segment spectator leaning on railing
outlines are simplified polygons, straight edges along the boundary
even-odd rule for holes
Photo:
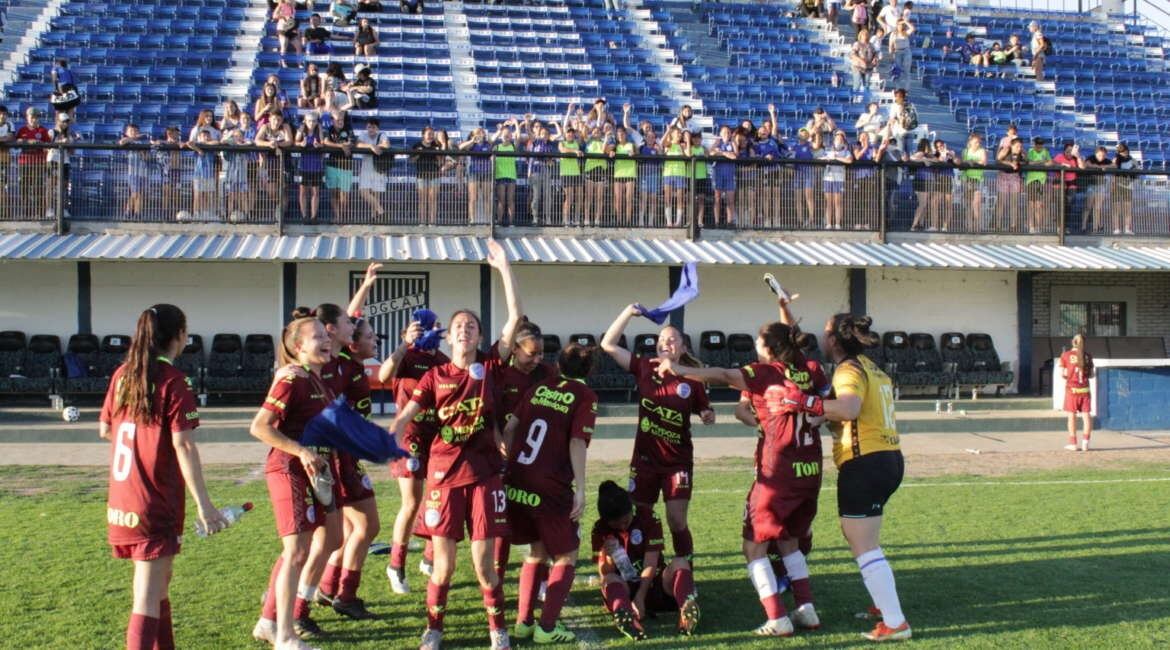
[[[372,117],[367,119],[365,128],[355,133],[356,147],[359,151],[356,161],[359,165],[358,182],[359,194],[376,219],[380,222],[386,214],[382,204],[382,198],[386,191],[388,182],[387,173],[393,156],[383,157],[383,153],[390,148],[389,138],[381,132],[379,119]]]
[[[425,126],[421,132],[421,138],[412,147],[411,160],[415,166],[416,176],[416,187],[420,208],[420,225],[436,225],[438,216],[438,194],[441,181],[440,174],[442,156],[437,153],[441,147],[431,126]]]
[[[40,148],[24,148],[18,156],[19,183],[21,198],[21,216],[25,219],[39,219],[46,209],[46,193],[48,178],[46,172],[47,150]],[[26,123],[16,132],[17,143],[49,143],[51,139],[48,131],[40,122],[41,113],[39,108],[31,107],[25,111]]]
[[[16,130],[10,118],[7,106],[0,105],[0,221],[10,217],[12,193],[9,192],[9,180],[11,160],[11,154],[10,145],[16,140]]]
[[[149,151],[142,149],[128,149],[123,152],[126,160],[126,169],[128,189],[127,198],[122,207],[122,215],[125,220],[136,221],[140,219],[143,213],[143,199],[150,180],[149,157]],[[124,129],[122,138],[117,142],[121,145],[145,144],[145,138],[135,123],[129,123]]]
[[[555,206],[556,161],[550,158],[535,157],[528,159],[528,184],[530,200],[530,211],[534,225],[551,224],[554,216]],[[533,128],[533,135],[526,144],[526,149],[533,153],[555,153],[558,147],[550,138],[549,130],[541,123]]]
[[[302,124],[297,130],[295,136],[296,146],[307,149],[300,154],[298,169],[300,180],[298,190],[298,202],[302,222],[311,224],[316,222],[318,218],[320,199],[320,190],[324,175],[324,154],[322,153],[324,145],[324,135],[321,128],[318,113],[310,111],[306,114]]]
[[[1029,234],[1034,234],[1046,228],[1048,210],[1047,173],[1043,171],[1028,170],[1024,175],[1025,188],[1028,196],[1029,216]],[[1041,137],[1035,137],[1033,141],[1033,147],[1028,150],[1026,154],[1028,166],[1044,166],[1049,165],[1052,159],[1050,154],[1045,146],[1045,140]]]
[[[1028,164],[1027,158],[1024,152],[1024,144],[1022,139],[1016,136],[1013,125],[1009,130],[1010,139],[1006,138],[1000,142],[996,155],[997,162],[1006,169],[996,173],[996,198],[995,205],[996,215],[994,228],[999,231],[1018,232],[1021,224],[1021,198],[1023,190],[1023,179],[1020,167]]]
[[[1078,173],[1067,171],[1063,173],[1054,175],[1054,181],[1059,189],[1062,185],[1065,222],[1059,226],[1065,228],[1066,233],[1071,230],[1075,215],[1074,211],[1079,204],[1079,196]],[[1083,168],[1084,164],[1077,144],[1069,139],[1063,142],[1062,152],[1056,155],[1051,162],[1066,169],[1074,170]]]

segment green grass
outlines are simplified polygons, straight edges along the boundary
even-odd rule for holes
[[[1157,648],[1170,647],[1170,522],[1170,474],[1164,468],[1136,465],[1089,471],[1059,472],[991,479],[958,476],[908,480],[889,506],[883,545],[896,573],[904,608],[915,631],[914,648]],[[0,494],[0,611],[0,647],[119,648],[130,603],[131,564],[111,559],[105,540],[105,472],[99,469],[3,467]],[[750,480],[744,461],[701,464],[691,516],[697,550],[697,579],[704,616],[699,635],[690,641],[674,636],[671,616],[649,622],[649,648],[712,647],[856,647],[865,625],[851,616],[869,602],[836,525],[832,471],[826,478],[810,563],[823,629],[787,640],[755,639],[748,632],[762,620],[762,611],[748,582],[739,550],[743,495]],[[258,510],[234,528],[206,541],[190,535],[176,564],[172,593],[180,648],[259,648],[249,637],[270,565],[278,550],[262,477],[251,468],[212,468],[211,491],[218,504],[255,500]],[[391,599],[384,579],[384,556],[370,559],[361,593],[379,620],[357,624],[320,609],[314,616],[332,635],[321,647],[410,648],[424,626],[422,577],[411,570],[412,595]],[[464,545],[447,621],[447,647],[487,647],[486,625]],[[591,646],[624,646],[603,616],[597,589],[587,584],[588,568],[584,563],[565,615],[570,626],[596,640]],[[377,485],[387,526],[397,505],[396,489],[385,479]],[[624,474],[619,466],[591,467],[593,481]],[[507,592],[511,601],[515,589],[513,572]]]

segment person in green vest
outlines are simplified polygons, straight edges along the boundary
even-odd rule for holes
[[[961,153],[961,158],[964,168],[960,174],[967,208],[966,213],[966,232],[971,233],[980,232],[982,228],[982,191],[985,171],[981,169],[970,168],[969,165],[987,165],[987,151],[982,144],[982,136],[978,133],[971,133],[966,146]]]
[[[1029,233],[1033,234],[1044,231],[1047,227],[1048,215],[1048,207],[1045,202],[1050,198],[1050,194],[1047,190],[1047,171],[1025,171],[1024,178],[1026,191],[1028,199],[1029,225]],[[1042,137],[1036,137],[1033,141],[1033,147],[1028,150],[1026,157],[1028,166],[1050,166],[1052,158]]]
[[[711,194],[711,185],[708,170],[707,161],[703,159],[706,155],[706,151],[702,145],[702,136],[697,130],[693,130],[689,132],[690,142],[690,154],[692,158],[699,158],[690,162],[694,188],[693,202],[696,222],[700,224],[704,223],[707,201]]]
[[[672,128],[666,135],[664,146],[664,154],[667,158],[663,168],[663,175],[666,227],[671,228],[682,225],[685,212],[689,171],[687,159],[691,154],[690,134],[677,128]]]
[[[602,224],[606,203],[606,187],[609,174],[609,162],[603,158],[586,158],[584,165],[585,187],[583,225],[589,227]],[[590,131],[589,138],[585,146],[585,153],[592,155],[605,155],[609,147],[600,127],[593,127]]]
[[[497,142],[493,147],[494,159],[494,173],[496,204],[495,215],[496,223],[506,227],[512,225],[515,215],[515,202],[517,174],[517,159],[514,155],[518,150],[513,139],[512,128],[515,128],[515,121],[510,121],[502,124],[493,139]]]
[[[575,128],[567,125],[559,145],[559,152],[566,155],[559,159],[559,172],[561,185],[564,193],[564,200],[562,210],[564,227],[574,225],[577,206],[582,202],[582,184],[581,165],[577,158],[583,156],[583,145]]]
[[[624,128],[617,128],[616,133],[616,143],[609,148],[609,156],[615,157],[614,168],[614,210],[619,226],[628,226],[632,224],[633,212],[634,187],[637,176],[637,162],[632,157],[636,150],[635,145],[629,139],[628,131]]]

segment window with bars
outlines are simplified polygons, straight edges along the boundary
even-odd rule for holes
[[[1070,337],[1080,333],[1094,337],[1126,336],[1126,302],[1101,301],[1067,302],[1061,301],[1059,307],[1060,315],[1057,336]]]

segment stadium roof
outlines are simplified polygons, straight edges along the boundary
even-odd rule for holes
[[[1170,247],[1082,247],[1078,246],[986,244],[739,240],[735,241],[650,239],[620,239],[537,236],[502,239],[513,260],[521,263],[666,265],[694,261],[709,264],[996,270],[1170,270]],[[486,258],[486,238],[473,236],[308,235],[210,234],[82,234],[0,233],[0,260],[189,261],[358,261],[381,260],[440,263],[479,262]]]

